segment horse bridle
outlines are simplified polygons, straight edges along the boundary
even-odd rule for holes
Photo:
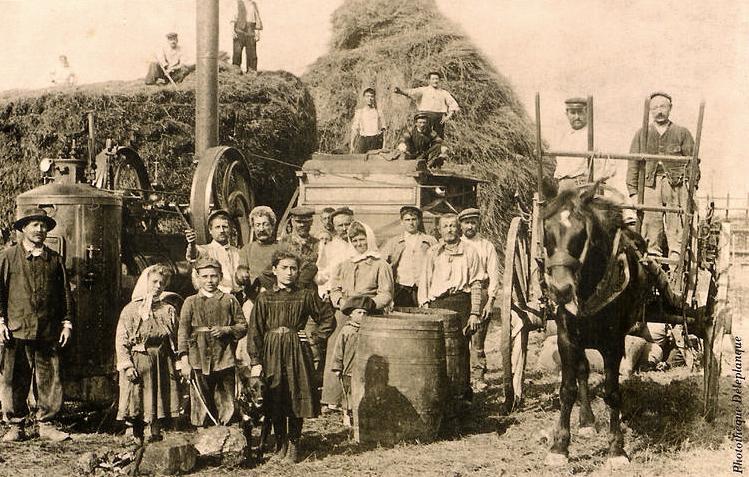
[[[590,246],[592,231],[592,222],[588,219],[586,219],[586,239],[581,253],[579,259],[572,256],[567,249],[562,249],[558,248],[553,255],[545,259],[545,268],[549,270],[554,267],[565,267],[577,272],[580,270],[585,263]]]

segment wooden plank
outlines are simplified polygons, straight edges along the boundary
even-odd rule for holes
[[[647,162],[658,162],[674,164],[685,164],[692,159],[685,156],[679,156],[629,153],[610,153],[591,150],[585,151],[572,151],[551,150],[542,152],[544,157],[589,157],[600,159],[623,160],[639,160]]]

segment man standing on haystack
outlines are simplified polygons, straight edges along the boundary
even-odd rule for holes
[[[237,0],[237,11],[234,17],[231,21],[233,28],[233,46],[232,63],[241,69],[242,57],[243,50],[246,49],[246,72],[257,71],[257,55],[256,44],[260,39],[260,31],[263,27],[256,3],[251,0]]]
[[[350,152],[362,154],[372,150],[383,149],[384,133],[386,128],[384,118],[376,103],[376,93],[374,88],[369,87],[364,90],[363,95],[366,104],[363,107],[356,110],[352,124],[350,142]]]
[[[171,32],[166,35],[167,41],[167,45],[155,54],[156,61],[151,63],[145,79],[145,85],[166,84],[170,82],[179,83],[196,68],[194,65],[188,66],[183,63],[183,52],[178,43],[178,33]]]
[[[23,422],[28,411],[27,400],[29,389],[33,389],[37,405],[36,417],[39,422],[39,437],[59,442],[69,438],[68,434],[57,430],[50,422],[60,410],[63,402],[63,391],[60,377],[59,350],[68,343],[72,331],[71,316],[72,312],[71,301],[63,260],[59,254],[45,246],[46,234],[56,226],[56,222],[42,209],[34,207],[24,211],[23,216],[15,222],[13,227],[22,234],[21,242],[6,249],[0,255],[0,405],[6,421],[10,423],[10,428],[1,439],[5,442],[19,441],[24,437]]]
[[[479,230],[481,225],[480,218],[480,210],[476,208],[469,208],[460,212],[458,217],[463,235],[462,240],[467,243],[473,245],[479,256],[482,268],[485,275],[481,283],[482,292],[481,305],[481,324],[471,338],[472,364],[471,362],[473,387],[480,392],[487,387],[484,378],[487,369],[486,356],[484,348],[489,323],[497,294],[499,290],[499,260],[494,244],[480,235]]]
[[[435,131],[440,138],[444,139],[444,126],[451,118],[456,113],[460,110],[457,102],[450,93],[440,87],[442,76],[439,72],[435,71],[428,72],[428,85],[421,87],[404,90],[397,86],[394,88],[394,92],[410,98],[411,99],[417,101],[417,110],[421,113],[426,113],[430,128]]]

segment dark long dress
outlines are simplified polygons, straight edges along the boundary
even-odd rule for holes
[[[262,364],[269,391],[269,398],[273,414],[277,416],[304,418],[316,417],[320,411],[320,404],[314,392],[315,386],[313,362],[308,340],[319,342],[327,339],[335,328],[334,311],[329,302],[321,300],[315,290],[304,288],[275,288],[261,293],[251,314],[249,336],[247,343],[248,352],[252,364]],[[319,325],[315,334],[304,339],[298,335],[303,331],[309,316]]]

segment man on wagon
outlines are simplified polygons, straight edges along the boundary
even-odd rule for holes
[[[449,213],[441,216],[438,223],[441,238],[439,242],[428,250],[424,266],[419,280],[418,291],[419,304],[426,307],[448,309],[458,313],[465,336],[476,332],[481,325],[482,280],[484,277],[478,252],[460,237],[460,224],[456,214]],[[472,396],[470,383],[459,398],[470,402]],[[465,363],[470,363],[469,343],[465,342]]]
[[[444,126],[451,118],[456,113],[460,110],[458,103],[449,92],[440,87],[442,76],[438,71],[430,71],[428,75],[429,84],[426,86],[404,90],[396,86],[394,92],[410,98],[417,101],[417,110],[421,113],[426,114],[430,129],[434,130],[441,139],[444,139]]]
[[[404,133],[398,148],[405,160],[418,160],[417,167],[424,165],[431,167],[440,167],[446,158],[447,149],[444,145],[443,140],[435,131],[429,128],[428,123],[428,116],[424,113],[417,113],[414,118],[415,122],[414,127]]]
[[[434,238],[423,231],[422,212],[417,206],[405,206],[400,209],[400,219],[404,230],[402,234],[393,237],[383,246],[383,255],[390,264],[393,270],[393,276],[395,280],[394,302],[395,306],[413,307],[418,306],[418,282],[425,260],[427,250],[438,242]]]
[[[363,107],[356,110],[352,123],[350,141],[350,153],[366,153],[371,150],[383,149],[384,132],[386,128],[384,118],[376,103],[376,96],[375,89],[370,87],[365,89],[363,93],[365,104]]]
[[[691,134],[687,129],[672,122],[669,118],[672,106],[672,97],[664,92],[655,92],[650,95],[650,114],[652,122],[649,126],[647,144],[641,144],[641,129],[637,131],[632,141],[630,152],[663,155],[692,156],[694,148],[694,141]],[[644,205],[651,206],[684,207],[687,201],[686,172],[689,163],[685,165],[647,161],[645,169]],[[653,255],[663,256],[661,237],[664,232],[664,212],[644,212],[642,234],[648,244],[648,252]],[[670,257],[678,259],[681,250],[682,232],[682,216],[676,213],[665,213],[665,236]],[[627,186],[630,197],[636,199],[638,192],[638,185],[641,172],[637,160],[633,160],[628,163],[627,178]]]
[[[39,422],[39,436],[56,442],[64,440],[70,436],[56,429],[51,422],[60,410],[63,402],[63,390],[60,377],[59,350],[69,342],[72,329],[71,315],[72,309],[64,262],[59,254],[45,246],[46,235],[57,223],[43,209],[34,207],[25,210],[12,227],[22,233],[22,241],[0,252],[0,404],[6,421],[10,422],[10,428],[2,438],[4,442],[18,441],[24,437],[23,422],[28,411],[27,400],[29,389],[33,389],[37,405],[36,418]]]

